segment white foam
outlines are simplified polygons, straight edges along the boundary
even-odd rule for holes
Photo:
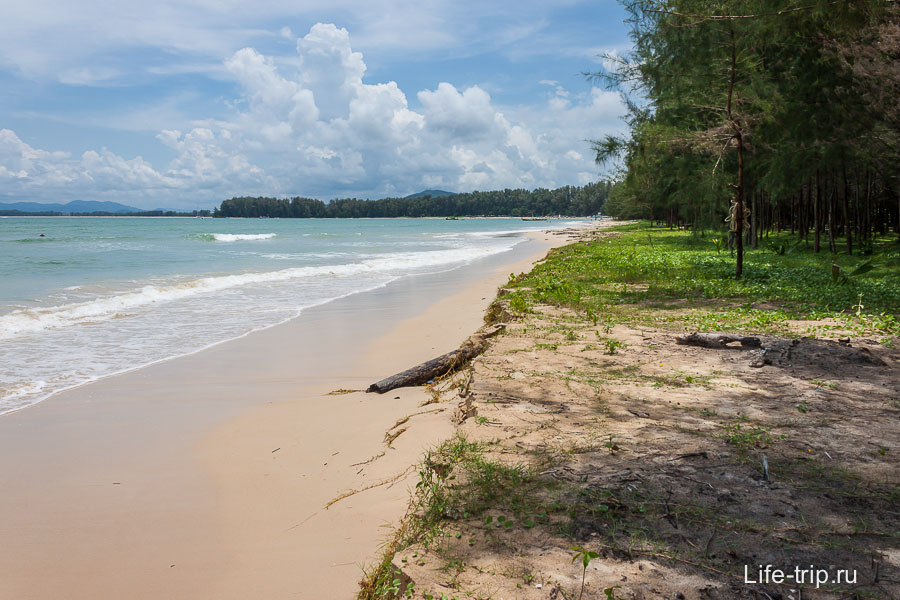
[[[317,258],[333,258],[343,256],[348,256],[349,253],[345,252],[327,252],[323,253],[275,253],[261,254],[262,257],[274,260],[291,260]],[[257,253],[241,253],[246,254],[254,255]]]
[[[48,329],[57,329],[118,318],[151,305],[177,301],[201,294],[209,294],[253,284],[269,284],[304,278],[320,278],[349,277],[363,273],[413,272],[428,268],[467,262],[510,249],[513,244],[480,248],[465,248],[423,252],[389,253],[355,263],[290,268],[281,270],[206,277],[168,285],[146,285],[136,290],[114,295],[100,297],[89,301],[39,308],[17,310],[0,316],[0,339],[7,339]]]
[[[215,241],[224,242],[250,241],[270,239],[276,237],[277,233],[251,234],[236,234],[216,233],[212,233],[211,236]]]
[[[47,382],[40,380],[38,381],[30,381],[9,385],[5,388],[0,388],[0,397],[2,397],[4,403],[8,403],[12,404],[18,398],[31,395],[38,394],[46,387]],[[3,406],[0,406],[0,410],[2,410]]]

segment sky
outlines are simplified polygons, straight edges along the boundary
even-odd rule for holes
[[[229,197],[242,195],[379,198],[435,189],[458,191],[585,185],[604,175],[593,162],[589,140],[624,131],[624,106],[617,94],[591,83],[582,73],[601,70],[604,53],[625,54],[630,46],[622,8],[613,0],[291,0],[153,0],[0,0],[0,202],[94,200],[116,201],[141,208],[209,209]]]

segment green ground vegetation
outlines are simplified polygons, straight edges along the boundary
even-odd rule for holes
[[[751,330],[757,332],[789,333],[787,326],[789,320],[816,320],[821,324],[812,326],[818,331],[848,330],[861,334],[892,336],[900,334],[900,249],[893,239],[875,243],[871,256],[816,253],[788,234],[772,234],[755,250],[747,252],[743,278],[734,278],[734,259],[714,241],[719,237],[691,231],[651,228],[647,222],[613,228],[609,236],[556,249],[529,274],[511,275],[504,300],[513,312],[526,312],[535,304],[551,304],[575,309],[594,321],[722,331]]]
[[[385,549],[383,560],[364,576],[359,596],[361,600],[413,597],[415,589],[407,589],[401,597],[400,571],[392,564],[396,552],[418,543],[429,549],[438,549],[451,537],[459,537],[453,529],[454,521],[476,519],[482,522],[485,535],[490,537],[492,531],[532,527],[541,522],[546,523],[552,507],[545,504],[545,496],[536,494],[538,490],[546,492],[547,484],[539,479],[533,469],[520,465],[511,465],[492,458],[487,445],[468,441],[464,435],[458,434],[426,454],[421,464],[409,513]]]

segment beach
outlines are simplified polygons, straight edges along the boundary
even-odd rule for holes
[[[480,326],[485,309],[510,272],[526,271],[553,246],[566,242],[566,235],[531,234],[532,239],[508,251],[451,271],[402,278],[376,289],[309,308],[295,319],[204,350],[68,390],[38,404],[0,417],[0,543],[9,550],[0,557],[0,598],[353,598],[364,564],[374,559],[391,523],[403,516],[413,480],[409,470],[427,449],[453,432],[447,407],[419,407],[427,396],[422,388],[408,388],[382,395],[357,392],[327,395],[336,390],[360,390],[376,380],[453,349]],[[411,415],[406,430],[387,447],[384,435],[397,421]],[[329,500],[386,480],[393,482],[345,498],[326,509]]]

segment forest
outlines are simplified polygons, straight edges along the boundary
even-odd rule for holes
[[[238,197],[225,200],[213,213],[217,217],[323,218],[437,217],[492,216],[538,216],[549,215],[588,216],[601,213],[612,184],[604,181],[582,186],[566,186],[551,190],[542,188],[532,190],[518,189],[452,194],[445,196],[430,196],[366,200],[353,198],[335,199],[326,203],[320,200],[301,197],[282,199],[266,197]]]
[[[629,134],[594,141],[597,162],[619,167],[605,212],[619,218],[641,218],[698,231],[730,229],[737,261],[736,275],[741,276],[744,247],[755,248],[772,232],[788,231],[817,252],[869,253],[876,238],[900,234],[900,6],[889,0],[806,1],[742,0],[723,2],[704,0],[625,0],[634,48],[630,54],[606,56],[606,69],[588,76],[620,92],[627,102]]]

